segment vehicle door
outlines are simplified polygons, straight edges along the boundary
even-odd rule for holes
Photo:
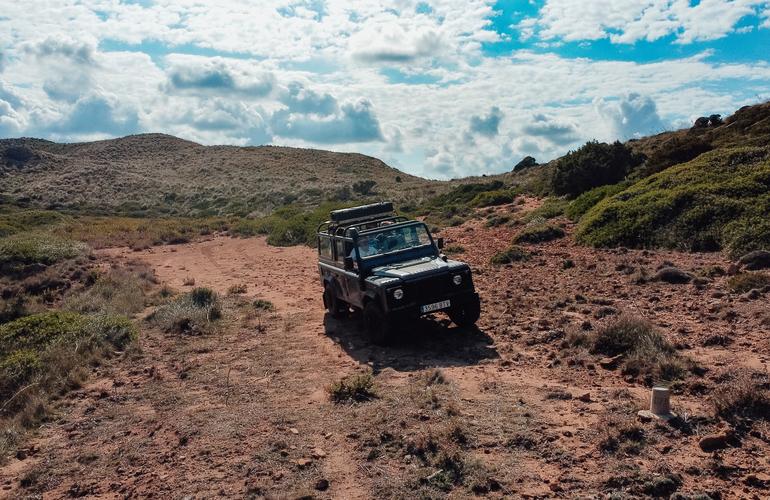
[[[335,242],[335,252],[337,263],[340,269],[339,281],[341,286],[344,300],[350,304],[358,307],[362,306],[360,294],[359,279],[357,265],[353,270],[345,269],[344,261],[346,256],[350,255],[353,248],[352,243],[338,238]]]

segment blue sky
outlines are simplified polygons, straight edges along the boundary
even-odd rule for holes
[[[0,18],[0,137],[33,136],[60,141],[86,141],[146,132],[163,132],[206,144],[271,144],[363,152],[411,173],[438,179],[507,171],[527,154],[545,162],[591,139],[625,139],[688,125],[697,116],[714,113],[728,114],[742,105],[770,99],[770,0],[568,0],[494,1],[476,0],[398,1],[278,0],[198,2],[181,1],[31,1],[4,4]]]

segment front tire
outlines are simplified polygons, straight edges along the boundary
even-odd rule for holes
[[[392,321],[388,318],[379,305],[374,301],[370,301],[364,308],[364,322],[367,333],[371,341],[375,344],[384,345],[389,342],[392,332]]]
[[[457,326],[464,327],[473,327],[480,317],[480,302],[478,298],[477,298],[468,302],[452,308],[447,312],[450,318]]]
[[[344,317],[348,310],[347,304],[338,297],[334,290],[333,286],[327,285],[324,289],[323,300],[326,308],[333,318],[340,319]]]

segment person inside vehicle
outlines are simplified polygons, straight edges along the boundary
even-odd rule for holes
[[[358,240],[359,253],[362,259],[363,258],[373,255],[377,255],[378,251],[373,244],[370,244],[370,237],[363,237]],[[352,248],[349,256],[355,260],[355,248]]]

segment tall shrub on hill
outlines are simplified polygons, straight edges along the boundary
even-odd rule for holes
[[[583,216],[576,232],[577,241],[596,246],[664,247],[692,251],[707,251],[726,249],[731,255],[736,256],[755,249],[770,248],[770,148],[733,148],[706,153],[687,163],[675,166],[638,182],[619,194],[605,198]]]
[[[634,153],[622,143],[616,141],[612,144],[600,143],[596,141],[589,141],[583,146],[559,159],[556,165],[552,180],[552,190],[559,195],[568,195],[574,197],[595,187],[616,183],[624,179],[632,168],[640,164],[643,160],[642,156]]]

